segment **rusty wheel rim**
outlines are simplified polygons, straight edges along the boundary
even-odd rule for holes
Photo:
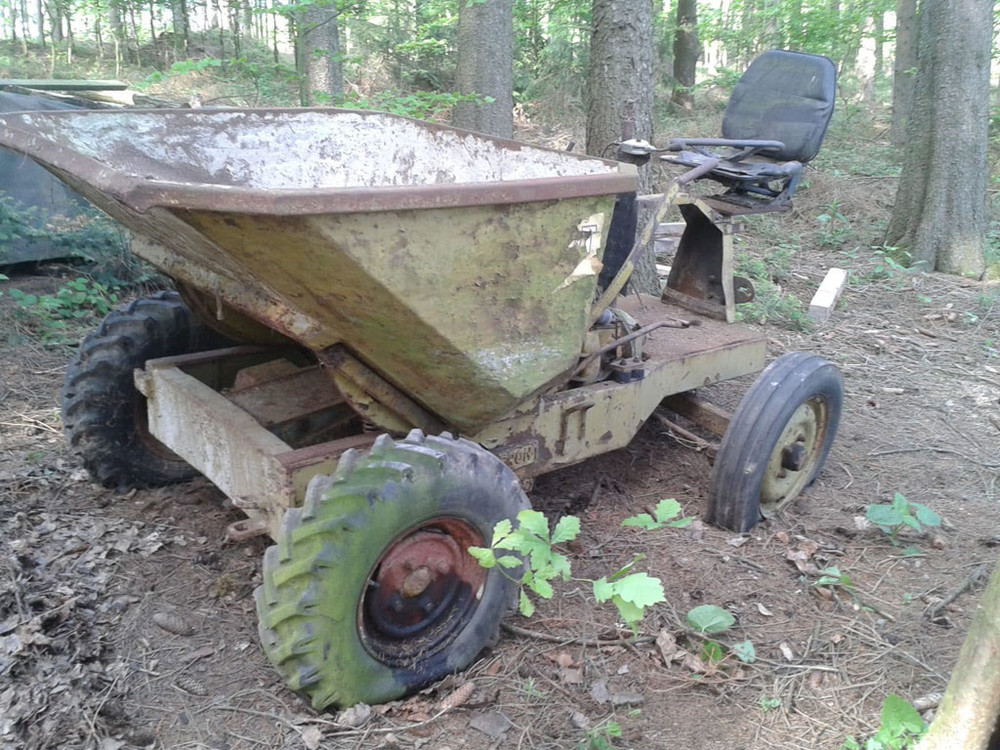
[[[362,641],[369,652],[381,661],[391,665],[411,664],[418,655],[423,660],[445,649],[469,622],[482,596],[487,573],[467,551],[468,546],[482,546],[483,535],[464,520],[442,517],[413,528],[401,535],[386,548],[373,568],[359,606],[358,623]]]

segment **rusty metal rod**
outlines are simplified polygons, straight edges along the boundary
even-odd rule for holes
[[[613,341],[590,354],[580,362],[571,374],[570,378],[574,377],[584,370],[596,358],[620,346],[660,328],[666,327],[675,328],[686,328],[700,324],[700,320],[674,320],[662,320],[648,325],[636,330],[629,334]]]
[[[699,450],[703,451],[711,458],[718,454],[719,444],[710,442],[691,432],[681,427],[657,411],[652,414],[664,427],[698,446]]]

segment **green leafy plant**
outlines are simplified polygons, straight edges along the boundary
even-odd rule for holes
[[[839,587],[850,590],[853,589],[853,583],[849,576],[843,573],[835,566],[831,566],[820,571],[820,576],[817,580],[813,582],[812,586],[830,586]]]
[[[81,277],[67,282],[52,295],[41,295],[26,293],[19,289],[10,289],[9,295],[17,304],[19,310],[37,329],[44,341],[59,341],[67,328],[67,321],[78,321],[82,322],[95,316],[105,316],[118,304],[118,296],[115,290],[102,283]]]
[[[608,719],[595,727],[587,731],[585,736],[577,746],[577,750],[613,750],[613,740],[622,736],[622,730],[621,726],[618,722]]]
[[[648,530],[655,530],[665,527],[679,528],[688,526],[695,520],[694,516],[678,518],[682,511],[680,504],[674,499],[664,499],[659,502],[654,510],[655,517],[647,513],[639,514],[626,519],[622,522],[622,526],[629,527],[636,527]]]
[[[777,709],[781,707],[782,703],[781,699],[776,697],[770,697],[766,695],[762,695],[759,701],[761,709],[766,713]]]
[[[851,226],[849,221],[842,212],[839,202],[835,200],[825,207],[825,212],[816,217],[821,227],[817,237],[822,245],[829,246],[836,246],[844,244],[850,237]]]
[[[692,629],[701,634],[712,634],[726,631],[735,624],[735,619],[732,614],[722,607],[711,605],[701,605],[690,610],[687,614],[686,619],[688,624]]]
[[[848,737],[842,745],[840,750],[908,750],[916,745],[926,732],[928,727],[916,709],[908,702],[892,693],[886,697],[881,714],[881,725],[874,735],[861,744],[852,736]]]
[[[909,501],[900,493],[896,491],[891,504],[872,504],[867,507],[866,516],[867,520],[878,527],[887,535],[894,546],[899,546],[899,534],[905,528],[910,528],[919,533],[923,531],[925,527],[936,527],[941,525],[941,517],[927,506]]]
[[[496,523],[490,548],[471,546],[468,552],[485,568],[499,567],[501,572],[519,584],[519,610],[524,617],[531,617],[536,609],[529,592],[547,600],[554,595],[552,581],[559,578],[567,582],[571,577],[571,564],[566,556],[553,548],[557,545],[574,540],[580,532],[580,520],[573,516],[562,517],[550,533],[549,522],[541,512],[525,509],[517,515],[518,528],[506,519]],[[644,557],[638,554],[632,561],[611,575],[592,581],[594,597],[598,603],[611,602],[616,606],[623,620],[635,633],[647,607],[665,600],[661,581],[643,572],[631,572],[634,565]],[[516,554],[503,554],[506,550]]]
[[[732,627],[735,623],[735,619],[731,613],[724,608],[714,605],[701,605],[690,610],[686,616],[687,624],[697,633],[704,635],[710,635],[724,632]],[[721,661],[725,658],[727,648],[713,639],[707,639],[703,645],[700,656],[707,663],[713,663]],[[727,650],[743,663],[753,663],[756,659],[756,654],[753,642],[749,639],[729,646]]]

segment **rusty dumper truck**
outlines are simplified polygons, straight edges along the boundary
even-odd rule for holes
[[[740,532],[797,497],[821,470],[839,422],[843,386],[835,366],[813,355],[792,352],[765,367],[766,338],[734,321],[736,298],[749,292],[732,275],[732,218],[675,186],[668,197],[682,208],[687,224],[663,297],[618,294],[631,269],[631,257],[603,262],[616,205],[636,191],[635,166],[506,141],[381,113],[326,109],[199,110],[26,112],[0,119],[1,145],[29,155],[134,232],[133,251],[174,280],[178,292],[160,293],[112,313],[83,342],[68,372],[62,413],[69,441],[95,479],[108,486],[154,486],[204,474],[248,516],[229,529],[232,536],[271,535],[256,596],[263,650],[293,689],[304,692],[316,707],[388,700],[468,665],[493,636],[513,594],[510,580],[477,564],[466,548],[489,543],[493,526],[530,505],[525,489],[534,477],[625,446],[661,404],[723,436],[715,459],[707,519]],[[733,415],[694,397],[696,388],[763,370]]]

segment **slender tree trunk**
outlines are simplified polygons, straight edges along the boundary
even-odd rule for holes
[[[48,0],[47,7],[50,20],[50,35],[53,42],[60,43],[64,41],[63,24],[62,26],[63,14],[61,0]]]
[[[912,263],[922,263],[926,269],[977,277],[983,275],[987,224],[986,198],[989,109],[989,72],[991,57],[993,0],[923,0],[918,27],[918,69],[913,108],[909,123],[904,164],[886,241],[910,253]]]
[[[915,73],[917,66],[917,0],[896,0],[896,38],[893,71],[892,140],[897,149],[905,146],[907,126],[913,108]]]
[[[614,145],[627,138],[639,138],[653,141],[653,88],[655,80],[653,62],[653,38],[654,16],[652,0],[593,0],[589,74],[588,79],[587,154],[615,158]],[[655,270],[655,259],[650,251],[639,258],[631,285],[638,290],[656,294],[660,292]],[[640,170],[639,193],[649,193],[651,189],[651,174],[648,166]]]
[[[697,63],[701,52],[699,43],[697,27],[697,0],[677,0],[677,22],[674,39],[673,55],[675,84],[672,95],[672,103],[679,108],[689,110],[693,108],[693,96],[692,91],[695,84]]]
[[[997,718],[1000,713],[1000,566],[993,572],[962,647],[954,670],[936,716],[926,736],[917,746],[917,750],[986,750],[996,746],[991,740],[997,732]]]
[[[453,124],[459,127],[501,137],[510,138],[513,132],[513,0],[460,0],[459,9],[457,86],[460,94],[487,97],[493,101],[459,103],[455,108],[452,119]]]
[[[38,33],[37,40],[40,45],[45,45],[45,15],[43,9],[43,0],[36,0],[36,7],[35,5],[37,29]]]
[[[21,34],[22,50],[25,56],[28,54],[29,25],[29,12],[26,0],[20,0],[21,12],[22,33]]]
[[[329,103],[330,99],[343,94],[343,83],[340,58],[339,35],[337,20],[337,6],[335,0],[326,0],[309,5],[300,13],[296,43],[298,69],[300,76],[300,102],[305,106],[318,103]]]
[[[187,7],[185,0],[170,0],[170,6],[174,51],[179,55],[186,55],[189,39],[189,21]]]

